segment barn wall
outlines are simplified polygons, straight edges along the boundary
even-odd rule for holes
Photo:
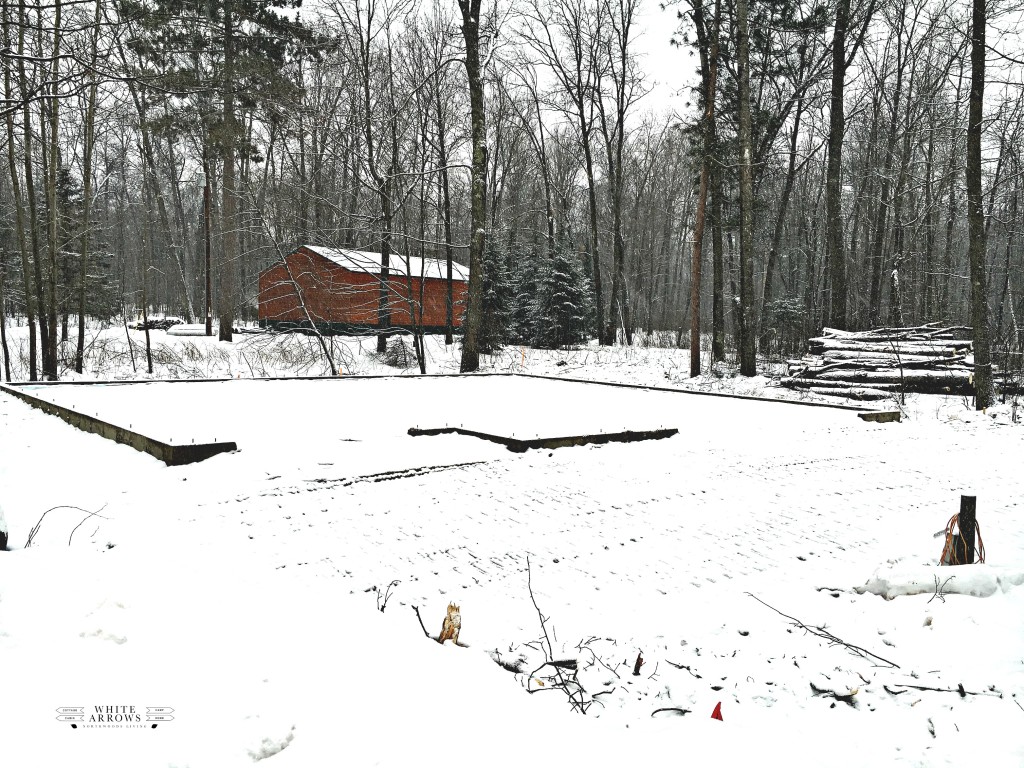
[[[347,326],[372,327],[377,326],[377,311],[380,279],[365,273],[349,271],[321,257],[299,250],[286,258],[310,316],[316,324],[339,330]],[[262,324],[307,324],[307,319],[285,266],[277,264],[259,275],[259,318]],[[443,328],[446,320],[445,304],[446,280],[428,278],[424,282],[424,309],[423,325],[429,328]],[[411,326],[413,322],[408,303],[408,282],[406,277],[389,278],[389,299],[392,326]],[[456,280],[453,284],[453,299],[455,303],[454,324],[459,328],[467,293],[467,284]],[[421,282],[419,278],[412,278],[412,295],[418,303]]]

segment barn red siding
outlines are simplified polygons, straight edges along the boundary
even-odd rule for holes
[[[303,302],[314,323],[337,323],[370,326],[376,326],[380,279],[370,274],[347,270],[320,256],[301,248],[286,257],[292,276],[283,264],[277,264],[259,275],[259,321],[305,323],[308,319],[302,307]],[[443,327],[446,322],[446,280],[427,277],[424,281],[422,325],[430,327]],[[391,276],[388,281],[392,326],[412,326],[413,322],[408,301],[408,279],[403,276]],[[467,292],[467,283],[455,279],[453,283],[454,323],[458,328]],[[418,301],[421,279],[415,276],[412,280],[412,296]],[[296,285],[303,301],[298,300]]]

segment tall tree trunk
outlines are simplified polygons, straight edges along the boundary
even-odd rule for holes
[[[58,242],[60,217],[57,208],[57,170],[60,164],[60,150],[57,132],[60,125],[59,71],[60,49],[62,42],[62,0],[56,0],[53,6],[53,44],[50,74],[48,113],[44,111],[40,113],[41,119],[45,114],[46,118],[41,127],[49,131],[48,146],[43,147],[43,153],[47,157],[46,178],[47,269],[46,274],[46,324],[49,331],[43,353],[43,372],[52,382],[57,380],[57,253],[60,247]]]
[[[892,175],[894,167],[896,142],[899,136],[899,110],[903,92],[904,59],[902,15],[906,5],[900,8],[900,25],[897,30],[896,53],[896,77],[892,100],[892,106],[883,162],[882,181],[877,212],[874,222],[870,261],[871,266],[870,277],[869,324],[873,327],[881,326],[882,310],[882,281],[885,246],[888,237],[887,218],[894,201],[892,189]],[[908,97],[906,107],[909,113],[910,106]]]
[[[963,68],[961,64],[955,93],[948,167],[946,175],[948,186],[948,197],[946,213],[942,263],[942,280],[939,290],[940,298],[938,312],[948,317],[952,315],[950,291],[953,265],[953,254],[952,245],[957,211],[959,207],[956,193],[959,170],[959,154],[956,150],[956,131],[959,124],[959,111],[963,86]]]
[[[483,292],[483,262],[486,232],[486,202],[485,198],[487,161],[484,92],[479,48],[481,0],[459,0],[462,17],[462,31],[466,46],[465,64],[468,79],[471,114],[471,142],[472,146],[471,191],[470,277],[468,291],[468,309],[466,318],[460,372],[475,372],[479,367],[478,336],[482,328]]]
[[[1017,230],[1018,208],[1018,202],[1020,190],[1020,183],[1018,169],[1019,163],[1015,162],[1015,183],[1014,190],[1012,194],[1004,258],[1004,279],[998,307],[996,327],[997,331],[997,338],[1002,339],[1008,338],[1003,335],[1004,310],[1009,296],[1012,305],[1012,299],[1010,295],[1011,275],[1011,258],[1014,251],[1015,238]]]
[[[439,85],[435,74],[434,106],[437,120],[438,160],[440,168],[439,181],[445,253],[446,280],[445,303],[445,345],[451,345],[454,341],[453,260],[454,252],[452,226],[452,213],[448,167],[448,159],[446,115],[442,101]]]
[[[700,375],[701,293],[702,249],[705,227],[705,216],[715,134],[714,126],[718,60],[721,1],[717,0],[710,35],[707,34],[702,0],[693,0],[692,13],[698,36],[706,38],[701,43],[701,70],[704,82],[705,111],[703,118],[703,152],[700,181],[695,218],[692,262],[690,308],[691,312],[690,329],[690,377]]]
[[[238,266],[237,193],[235,187],[235,169],[237,129],[234,102],[234,65],[235,61],[234,38],[235,31],[232,3],[226,1],[223,16],[224,53],[223,110],[224,131],[223,142],[223,165],[221,219],[222,225],[222,258],[220,267],[219,318],[219,340],[231,342],[232,338],[236,292],[235,272]]]
[[[912,97],[915,92],[916,60],[911,69],[905,121],[903,128],[903,141],[898,164],[898,173],[896,186],[893,196],[893,269],[890,275],[890,288],[896,288],[898,295],[894,295],[890,290],[890,324],[899,327],[903,326],[903,309],[902,305],[903,285],[900,269],[906,258],[905,248],[907,227],[903,219],[903,211],[907,181],[911,156],[912,114]]]
[[[965,175],[968,200],[969,254],[971,294],[971,317],[974,330],[974,379],[976,409],[981,410],[992,405],[994,398],[990,349],[990,333],[988,325],[985,226],[982,198],[982,149],[984,84],[985,72],[986,0],[973,0],[971,38],[971,81],[966,152],[967,158]]]
[[[739,80],[739,173],[741,220],[740,235],[740,373],[744,376],[756,376],[756,328],[753,271],[754,202],[753,191],[753,157],[749,55],[748,0],[737,0],[737,64]]]
[[[92,66],[89,77],[90,83],[85,119],[83,143],[83,199],[80,264],[79,273],[78,332],[75,359],[75,371],[81,375],[83,371],[85,340],[85,325],[91,220],[92,172],[92,157],[95,141],[95,123],[98,87],[96,81],[95,66],[98,56],[99,27],[101,12],[101,0],[96,0],[90,56]]]
[[[710,167],[710,179],[713,277],[712,275],[712,363],[725,361],[725,282],[724,237],[722,201],[723,196],[722,185],[722,169],[717,160],[713,160]],[[714,147],[718,145],[716,132]]]
[[[34,300],[39,328],[40,350],[43,356],[42,371],[44,378],[47,374],[46,351],[49,347],[49,335],[52,329],[49,325],[43,294],[43,280],[41,263],[39,221],[34,183],[33,153],[32,144],[32,115],[30,107],[31,101],[25,98],[22,111],[24,181],[25,185],[25,196],[28,201],[28,225],[31,260],[33,297],[26,296],[26,302]],[[27,94],[30,88],[25,66],[25,46],[24,42],[25,28],[28,23],[24,0],[19,3],[22,21],[19,31],[19,77],[21,94]]]
[[[838,329],[847,329],[847,300],[846,267],[844,253],[842,203],[842,148],[845,130],[845,110],[844,103],[846,64],[846,38],[849,22],[850,0],[838,0],[832,44],[832,63],[829,134],[828,139],[828,160],[826,182],[826,237],[830,280],[828,288],[829,300],[828,324]]]
[[[53,43],[51,73],[51,101],[49,105],[49,164],[46,184],[48,227],[47,321],[49,331],[44,356],[44,373],[52,380],[58,380],[57,336],[56,331],[58,312],[57,288],[59,240],[59,216],[57,196],[57,178],[60,159],[58,137],[60,108],[59,87],[60,75],[59,70],[62,42],[62,0],[55,0],[53,22]]]
[[[25,229],[25,219],[23,199],[15,152],[14,110],[6,110],[6,126],[8,163],[15,214],[15,227],[22,265],[22,283],[29,336],[29,381],[37,381],[38,375],[36,318],[32,289],[28,247]],[[4,44],[7,49],[12,49],[11,23],[10,18],[11,6],[4,4],[3,11]],[[10,103],[14,101],[14,94],[11,67],[4,67],[4,91],[6,100]],[[24,54],[24,19],[20,14],[18,47],[19,57]],[[19,7],[19,14],[23,13],[23,3]]]
[[[147,184],[143,184],[142,245],[140,255],[139,267],[141,283],[141,298],[143,326],[146,343],[147,373],[153,375],[153,366],[149,316],[148,274],[152,253],[151,202]]]
[[[925,223],[924,283],[921,301],[921,318],[923,322],[931,322],[936,301],[935,290],[934,259],[937,219],[937,210],[935,194],[934,158],[935,144],[935,127],[933,110],[929,107],[929,131],[924,165]]]
[[[213,335],[212,328],[212,272],[211,267],[212,215],[211,164],[209,156],[208,142],[203,145],[203,169],[204,177],[203,200],[204,236],[205,316],[205,334],[208,338]]]
[[[599,224],[597,200],[597,188],[594,171],[594,164],[590,126],[580,112],[581,130],[581,142],[583,146],[588,192],[588,232],[596,316],[599,344],[608,346],[614,343],[614,338],[609,338],[604,306],[604,297],[600,258]]]
[[[0,354],[3,358],[5,380],[10,383],[11,379],[10,356],[7,338],[6,325],[6,254],[0,254]]]
[[[774,294],[773,286],[789,204],[795,182],[797,167],[796,163],[801,117],[803,109],[803,99],[799,98],[795,106],[793,127],[790,137],[789,158],[786,177],[773,231],[771,246],[767,257],[760,315],[760,322],[762,326],[766,324]],[[840,237],[842,232],[840,227]]]

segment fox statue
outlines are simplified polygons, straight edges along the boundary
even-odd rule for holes
[[[458,646],[459,634],[461,627],[461,616],[459,606],[451,602],[447,609],[447,614],[444,619],[441,632],[438,638],[438,642],[442,644],[447,640],[451,639]]]

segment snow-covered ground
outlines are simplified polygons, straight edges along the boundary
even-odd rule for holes
[[[903,424],[867,424],[848,411],[513,377],[419,378],[49,387],[45,396],[180,439],[235,439],[240,450],[187,467],[168,467],[144,453],[83,433],[0,392],[0,490],[12,551],[0,554],[0,765],[30,768],[59,766],[267,766],[747,765],[1021,766],[1024,756],[1024,479],[1024,436],[1010,404],[976,415],[958,398],[912,398]],[[557,353],[514,348],[488,361],[488,369],[773,396],[772,380],[684,379],[688,356],[682,349],[593,349]],[[203,376],[258,374],[320,373],[295,342],[244,337],[233,345],[154,332],[165,361],[186,360]],[[672,439],[514,453],[492,443],[457,435],[409,438],[407,428],[457,425],[527,434],[678,427]],[[943,529],[963,493],[976,494],[988,564],[939,569]],[[552,657],[576,660],[588,715],[579,715],[541,667],[547,648],[530,587],[545,618]],[[450,601],[461,607],[463,648],[426,639],[413,607],[435,635]],[[126,353],[113,334],[96,338],[114,364],[93,368],[90,378],[133,377]],[[388,372],[365,341],[344,346],[345,375]],[[432,342],[430,372],[457,369],[457,354]],[[81,707],[83,720],[59,719],[58,709]],[[821,638],[825,631],[862,652]]]

